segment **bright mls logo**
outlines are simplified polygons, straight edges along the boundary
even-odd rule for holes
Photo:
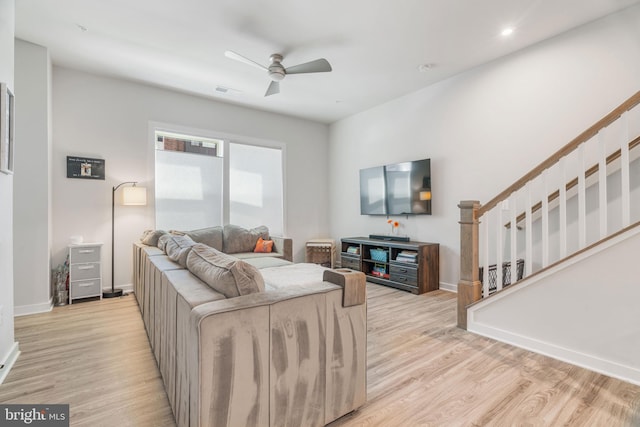
[[[12,405],[0,405],[0,427],[25,426],[58,427],[69,427],[69,405],[62,404],[54,405],[29,405],[16,404]]]

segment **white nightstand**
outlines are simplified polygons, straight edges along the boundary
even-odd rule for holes
[[[101,264],[101,251],[102,243],[69,244],[69,304],[72,304],[74,300],[92,297],[102,297]]]

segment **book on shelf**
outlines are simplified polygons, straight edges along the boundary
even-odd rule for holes
[[[350,254],[359,254],[360,252],[360,248],[357,246],[350,246],[348,247],[346,252]]]
[[[415,263],[417,262],[417,252],[413,251],[402,251],[398,253],[396,257],[396,261],[400,262]]]
[[[417,256],[417,251],[409,250],[404,250],[400,252],[398,254],[409,255]]]

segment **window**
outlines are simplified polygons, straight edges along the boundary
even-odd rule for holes
[[[156,228],[161,229],[189,230],[232,223],[248,228],[266,224],[273,235],[284,235],[283,148],[279,146],[267,146],[210,138],[206,138],[171,132],[155,131],[156,197]]]
[[[282,150],[277,148],[231,143],[229,147],[229,222],[250,228],[266,224],[273,235],[283,235],[283,193]]]
[[[167,230],[173,229],[186,230],[202,228],[222,224],[223,218],[222,202],[223,182],[223,162],[222,153],[223,141],[156,132],[155,170],[156,228]]]

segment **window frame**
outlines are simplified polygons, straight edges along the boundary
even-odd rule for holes
[[[198,138],[218,140],[222,141],[223,177],[223,186],[222,190],[223,210],[222,216],[223,224],[229,224],[230,212],[229,176],[230,170],[229,147],[230,143],[277,149],[281,150],[282,196],[282,226],[283,234],[287,236],[287,166],[287,148],[285,143],[273,140],[223,132],[218,131],[162,122],[149,121],[148,134],[149,146],[147,163],[152,177],[150,186],[152,190],[148,202],[152,209],[152,214],[154,229],[156,225],[155,179],[156,173],[155,166],[156,132],[178,135],[186,135]]]

